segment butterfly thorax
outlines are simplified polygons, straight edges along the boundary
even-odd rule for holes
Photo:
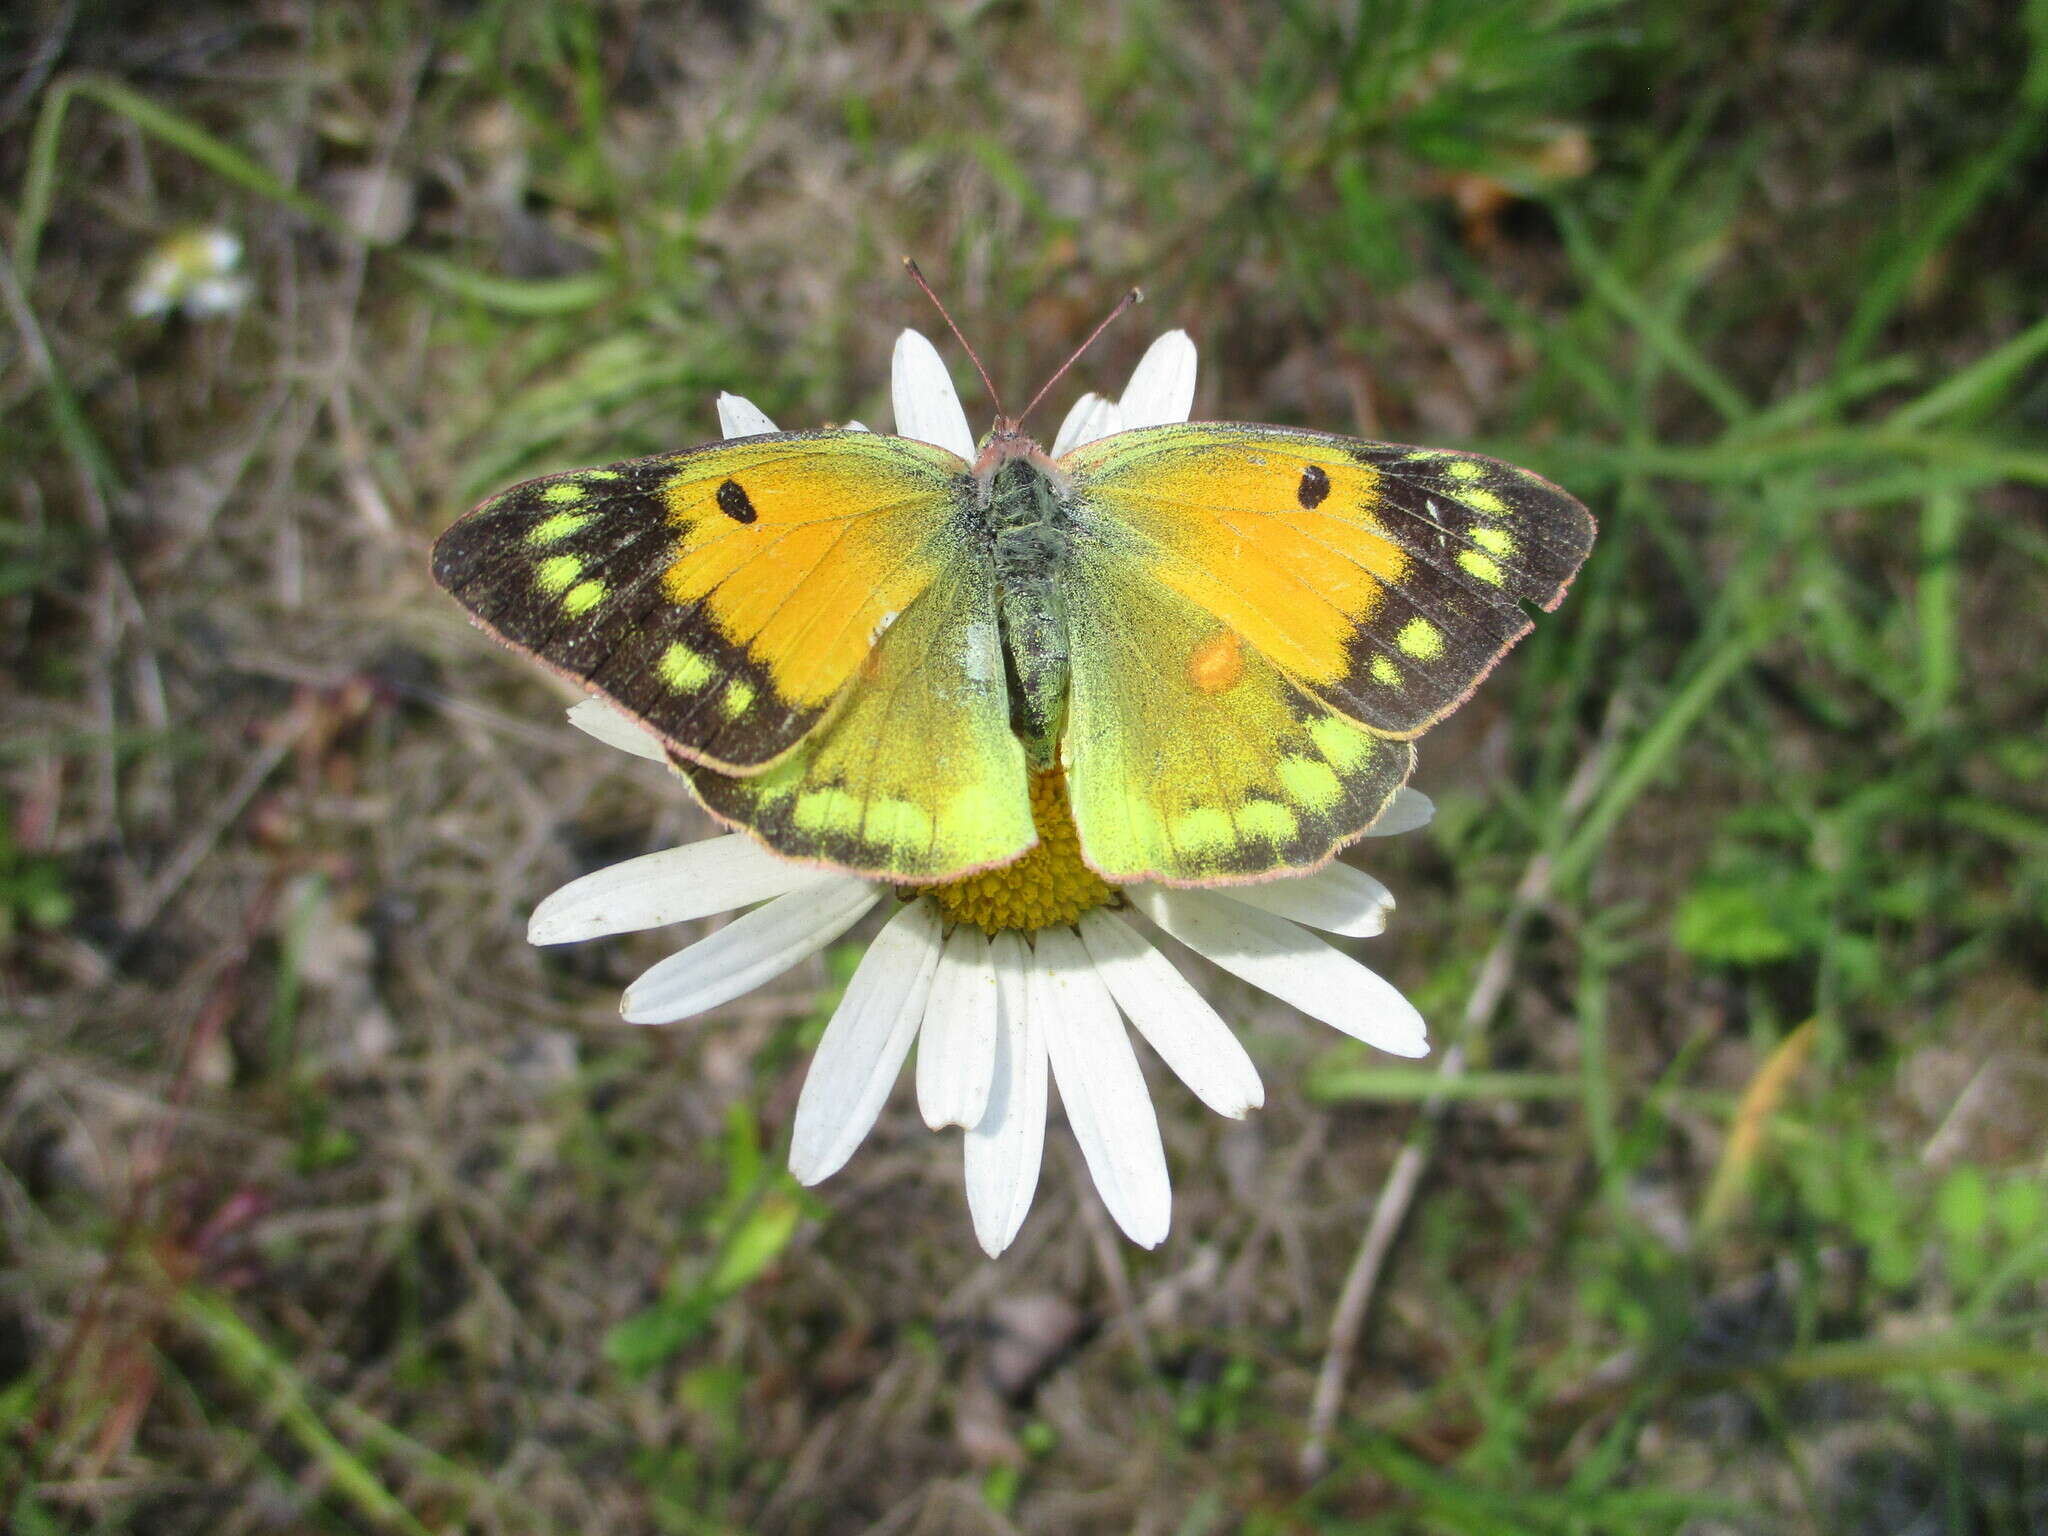
[[[1061,580],[1070,561],[1074,523],[1059,471],[1036,444],[1000,423],[976,463],[974,476],[996,574],[998,618],[1005,656],[1012,724],[1035,767],[1045,769],[1054,763],[1064,720],[1069,674],[1069,643]]]

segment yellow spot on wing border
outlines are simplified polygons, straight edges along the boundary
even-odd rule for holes
[[[891,797],[874,801],[867,808],[863,833],[868,840],[887,847],[921,851],[932,842],[934,826],[931,816],[920,807],[905,799]]]
[[[571,555],[549,557],[539,562],[535,568],[537,584],[545,591],[555,595],[563,592],[576,583],[582,574],[583,564],[581,558]]]
[[[1475,550],[1468,549],[1460,552],[1457,557],[1458,565],[1476,579],[1489,585],[1500,586],[1504,580],[1500,565],[1490,556]]]
[[[1171,835],[1174,842],[1192,852],[1228,850],[1235,844],[1234,828],[1228,815],[1214,807],[1197,807],[1175,817],[1171,825]]]
[[[1327,763],[1302,755],[1282,757],[1275,772],[1281,784],[1294,800],[1312,811],[1323,811],[1337,804],[1343,793],[1341,781]]]
[[[1285,806],[1271,800],[1250,800],[1239,809],[1237,817],[1238,825],[1249,836],[1262,839],[1274,844],[1283,844],[1295,837],[1299,830],[1299,821],[1295,814]]]
[[[1408,621],[1396,635],[1396,644],[1404,653],[1422,660],[1433,660],[1442,655],[1444,650],[1444,636],[1437,626],[1427,620],[1418,617]]]
[[[720,697],[718,706],[720,711],[726,718],[735,720],[744,715],[757,699],[756,690],[742,679],[735,678],[728,682]]]
[[[1335,716],[1324,716],[1309,723],[1308,733],[1316,747],[1330,763],[1340,770],[1352,770],[1370,760],[1377,749],[1375,739],[1370,733]]]
[[[863,803],[858,797],[836,785],[799,793],[791,817],[798,828],[812,832],[838,831],[852,834],[860,829]]]
[[[680,691],[691,692],[703,687],[713,676],[712,664],[706,658],[681,642],[675,642],[667,647],[657,667],[661,676],[672,687]]]
[[[1504,530],[1488,527],[1477,527],[1472,530],[1470,536],[1474,544],[1494,556],[1506,556],[1511,554],[1515,546],[1514,537]]]
[[[528,543],[538,546],[547,546],[561,541],[577,532],[592,520],[592,514],[567,512],[558,512],[544,519],[533,527],[527,535]]]

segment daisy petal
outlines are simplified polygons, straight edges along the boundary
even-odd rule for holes
[[[1426,1027],[1419,1013],[1390,983],[1291,922],[1205,891],[1137,885],[1125,893],[1138,909],[1167,933],[1226,970],[1311,1016],[1390,1054],[1415,1058],[1427,1053]]]
[[[844,423],[843,430],[867,433],[873,430],[861,422],[855,420]]]
[[[1311,927],[1351,937],[1371,937],[1384,931],[1387,916],[1395,906],[1393,896],[1380,881],[1343,863],[1334,862],[1309,875],[1217,889],[1214,894]]]
[[[1015,932],[1003,932],[991,942],[991,956],[999,992],[999,1021],[988,1107],[980,1122],[967,1133],[964,1145],[965,1186],[976,1237],[990,1257],[998,1256],[1015,1238],[1031,1206],[1040,1172],[1046,1119],[1047,1061],[1043,1023],[1030,1013],[1027,1002],[1031,954]]]
[[[948,1125],[973,1126],[981,1121],[988,1106],[999,1022],[998,984],[987,937],[977,928],[963,924],[946,940],[932,984],[918,1046],[917,1087],[920,1109],[927,1124],[933,1131]]]
[[[1170,1186],[1156,1118],[1140,1068],[1114,1003],[1080,941],[1066,929],[1052,928],[1037,932],[1028,1011],[1042,1020],[1050,1063],[1070,1124],[1096,1186],[1113,1219],[1131,1240],[1149,1249],[1165,1239],[1170,1219]]]
[[[567,710],[568,723],[604,744],[648,760],[666,763],[666,755],[660,743],[651,732],[602,699],[590,696]]]
[[[1065,418],[1054,440],[1051,455],[1056,458],[1085,443],[1120,432],[1124,425],[1121,410],[1116,402],[1089,392],[1078,399]]]
[[[649,969],[626,989],[620,1008],[626,1022],[640,1024],[670,1023],[708,1010],[756,988],[827,945],[844,932],[880,899],[882,888],[850,877],[834,876],[782,895]]]
[[[773,421],[748,399],[731,393],[721,393],[716,402],[722,436],[728,439],[747,436],[774,433],[779,430]]]
[[[1123,430],[1187,421],[1193,403],[1196,377],[1196,348],[1184,330],[1175,330],[1158,337],[1140,361],[1120,401]]]
[[[744,834],[733,833],[655,853],[596,870],[558,889],[538,904],[529,921],[528,942],[549,945],[664,926],[750,905],[840,877],[777,858]]]
[[[801,1091],[794,1122],[789,1169],[801,1184],[813,1185],[840,1169],[867,1135],[883,1107],[919,1028],[941,950],[941,919],[933,902],[919,899],[906,904],[881,931],[861,961],[816,1050]]]
[[[1128,425],[1118,402],[1105,398],[1098,398],[1089,416],[1082,424],[1076,435],[1075,447],[1122,432]]]
[[[1420,829],[1432,820],[1435,812],[1434,803],[1427,795],[1404,785],[1397,790],[1378,818],[1365,832],[1365,836],[1373,837],[1397,835]]]
[[[938,445],[971,462],[977,456],[974,440],[949,373],[933,344],[918,331],[907,329],[897,339],[892,368],[892,394],[898,435]]]
[[[1052,440],[1049,451],[1051,455],[1056,458],[1064,454],[1074,445],[1077,432],[1092,410],[1099,397],[1089,391],[1074,401]]]
[[[1211,1109],[1236,1119],[1263,1103],[1263,1089],[1255,1065],[1228,1026],[1171,963],[1123,921],[1100,908],[1083,916],[1078,927],[1089,956],[1118,1006],[1181,1081]]]

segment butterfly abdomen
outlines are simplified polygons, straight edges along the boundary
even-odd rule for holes
[[[1038,465],[1021,456],[1005,460],[989,478],[986,511],[998,587],[998,615],[1009,683],[1012,725],[1036,768],[1051,767],[1064,720],[1069,672],[1069,640],[1060,580],[1071,560],[1072,520],[1056,485]]]

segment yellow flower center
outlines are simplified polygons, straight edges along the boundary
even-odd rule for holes
[[[1086,911],[1112,903],[1116,892],[1082,861],[1079,840],[1064,786],[1063,774],[1057,769],[1032,775],[1029,798],[1039,843],[1012,863],[927,889],[949,922],[973,924],[991,935],[1003,930],[1032,931],[1076,922]]]

